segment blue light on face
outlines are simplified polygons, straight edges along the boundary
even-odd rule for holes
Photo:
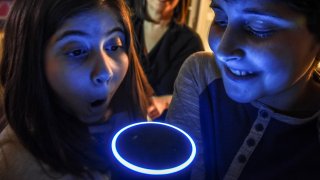
[[[120,163],[126,167],[132,170],[143,174],[154,175],[165,175],[174,173],[184,169],[192,162],[195,156],[196,152],[196,147],[194,142],[190,136],[187,133],[180,129],[176,127],[169,124],[157,122],[140,122],[138,123],[132,124],[125,127],[118,131],[114,137],[113,137],[111,145],[113,154]],[[170,128],[177,133],[178,133],[187,139],[190,144],[191,148],[191,152],[190,155],[187,160],[180,164],[171,168],[157,169],[147,168],[139,166],[136,165],[130,162],[129,162],[120,155],[119,150],[118,148],[117,150],[117,141],[122,133],[130,128],[137,127],[137,126],[141,126],[144,125],[155,125],[166,126],[164,127]]]

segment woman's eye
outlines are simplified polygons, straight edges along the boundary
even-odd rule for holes
[[[228,23],[228,17],[224,11],[220,8],[216,7],[212,7],[214,14],[213,24],[218,26],[221,27],[227,27]],[[211,5],[214,6],[216,5]]]
[[[259,38],[267,38],[273,35],[275,31],[272,29],[267,29],[269,28],[263,29],[258,29],[248,26],[247,25],[246,29],[249,34]]]
[[[214,24],[219,26],[222,27],[226,27],[228,23],[227,21],[223,20],[216,20],[215,18],[214,23]]]
[[[262,20],[257,19],[259,20],[253,19],[255,20],[249,20],[249,21],[245,23],[245,29],[249,34],[259,38],[267,38],[271,36],[275,33],[275,31],[277,28],[277,26],[272,23]]]

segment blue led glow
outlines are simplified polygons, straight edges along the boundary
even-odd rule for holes
[[[196,147],[194,142],[190,136],[187,133],[180,129],[176,127],[169,124],[158,122],[138,122],[140,123],[135,123],[127,126],[118,131],[112,140],[112,151],[117,160],[122,164],[128,168],[137,172],[145,174],[154,175],[164,175],[174,173],[179,171],[183,169],[189,165],[193,160],[195,156],[196,152]],[[137,166],[130,163],[121,157],[116,147],[117,140],[120,134],[127,129],[136,126],[144,124],[152,124],[157,124],[170,127],[176,130],[177,130],[187,137],[190,142],[192,149],[192,151],[190,157],[183,163],[178,166],[172,168],[164,169],[149,169]]]

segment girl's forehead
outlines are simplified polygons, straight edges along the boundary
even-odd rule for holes
[[[87,29],[93,27],[102,26],[100,27],[117,26],[122,27],[121,19],[113,10],[109,9],[94,9],[89,11],[83,12],[74,16],[70,18],[65,21],[65,27],[68,26],[78,26],[78,28],[83,28]]]
[[[123,26],[115,14],[111,11],[96,10],[94,11],[87,11],[76,15],[69,18],[60,26],[51,39],[52,42],[58,42],[63,41],[72,37],[85,37],[91,41],[98,40],[103,37],[104,38],[110,38],[116,36],[124,36],[125,31]]]

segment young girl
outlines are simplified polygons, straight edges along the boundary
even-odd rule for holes
[[[4,88],[4,101],[5,117],[8,124],[0,136],[0,179],[108,179],[110,175],[109,140],[116,130],[129,123],[142,120],[146,117],[146,109],[150,104],[148,100],[152,93],[137,59],[132,36],[132,28],[125,4],[122,0],[29,0],[27,1],[16,1],[8,18],[5,30],[3,58],[1,64],[1,81]]]
[[[209,41],[213,53],[198,53],[190,57],[184,65],[176,81],[174,96],[168,115],[168,122],[179,125],[194,136],[197,142],[198,152],[197,159],[193,169],[193,179],[319,179],[320,149],[320,88],[319,73],[315,70],[320,60],[320,1],[316,0],[301,1],[297,0],[254,0],[240,1],[214,0],[211,5],[215,15],[209,35]]]

